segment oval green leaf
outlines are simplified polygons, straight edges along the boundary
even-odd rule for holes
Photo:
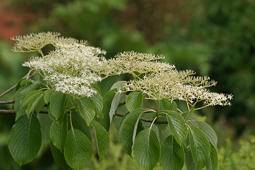
[[[105,157],[107,154],[109,147],[109,135],[105,128],[99,123],[97,121],[93,121],[92,124],[93,127],[95,131],[95,135],[96,143],[98,154],[101,159]]]
[[[196,169],[199,170],[206,166],[207,162],[209,158],[210,152],[210,144],[203,132],[197,127],[192,125],[188,125],[190,126],[189,136],[189,141],[192,157],[196,166]]]
[[[140,92],[131,92],[126,98],[126,105],[127,109],[129,112],[133,112],[133,111],[142,107],[143,103],[143,94]]]
[[[151,129],[146,129],[142,131],[136,136],[132,150],[132,154],[134,158],[139,164],[140,166],[146,170],[152,170],[158,162],[160,154],[160,144],[158,139],[157,136],[154,131],[151,131]]]
[[[163,170],[182,170],[182,169],[184,162],[184,153],[183,149],[176,141],[173,136],[170,136],[166,138],[162,145],[161,150],[161,156],[160,161],[163,168]]]
[[[64,94],[60,92],[52,91],[50,95],[50,100],[49,109],[50,115],[54,118],[52,119],[58,120],[64,115],[65,103],[65,96]]]
[[[54,146],[61,151],[62,151],[64,144],[65,139],[67,134],[67,127],[68,129],[66,119],[63,119],[58,121],[53,121],[50,128],[50,138],[51,142],[53,145]]]
[[[10,133],[10,137],[8,146],[11,154],[15,161],[20,165],[22,165],[30,162],[36,157],[39,150],[41,146],[41,134],[40,125],[38,120],[35,116],[31,116],[30,118],[26,115],[22,115],[17,121],[12,128]]]
[[[128,153],[132,152],[131,151],[132,146],[136,135],[137,128],[139,120],[139,118],[141,114],[142,113],[140,109],[137,110],[132,112],[127,115],[124,119],[121,124],[119,133],[120,141],[122,144],[124,150]]]
[[[82,169],[88,166],[90,159],[91,161],[92,153],[92,148],[91,143],[86,135],[79,130],[77,129],[72,129],[74,130],[69,130],[67,135],[64,147],[64,156],[67,163],[71,168],[76,169]]]
[[[185,142],[187,134],[187,129],[186,127],[184,118],[178,113],[174,112],[168,112],[170,113],[166,114],[167,119],[169,128],[170,129],[170,133],[174,136],[175,140],[180,144],[178,145],[183,145]]]
[[[78,111],[83,119],[84,119],[87,125],[89,126],[90,124],[93,120],[96,114],[95,109],[96,111],[96,107],[91,99],[87,98],[83,98],[79,100],[78,109]]]

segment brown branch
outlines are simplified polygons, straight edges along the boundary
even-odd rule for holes
[[[4,115],[14,115],[17,113],[13,110],[6,110],[2,109],[1,111],[0,109],[0,116],[1,114]],[[153,120],[142,118],[140,120],[145,122],[152,123]],[[165,121],[156,121],[155,124],[166,124],[169,122]],[[125,115],[118,113],[114,114],[119,117],[124,117]],[[49,113],[45,111],[42,111],[38,113],[44,114],[48,114]]]
[[[13,110],[7,110],[1,109],[0,112],[0,114],[5,115],[15,115],[15,111]]]
[[[0,115],[15,115],[16,114],[15,110],[14,110],[0,109]],[[48,114],[48,112],[44,111],[42,111],[38,113],[42,114]]]
[[[0,101],[0,104],[14,104],[16,102],[13,100],[7,100],[3,101]]]

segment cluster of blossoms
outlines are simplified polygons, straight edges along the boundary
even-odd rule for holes
[[[189,70],[183,71],[176,70],[175,66],[162,62],[164,57],[155,55],[131,52],[124,52],[117,55],[114,58],[106,60],[103,56],[106,52],[96,47],[88,46],[86,42],[81,41],[71,38],[65,38],[56,33],[40,33],[25,36],[15,37],[16,43],[15,51],[28,51],[26,52],[36,51],[40,52],[45,45],[50,44],[54,46],[55,50],[44,56],[33,58],[23,64],[25,66],[42,73],[46,82],[57,91],[82,96],[86,96],[90,97],[96,93],[92,86],[95,83],[110,76],[124,74],[129,74],[133,75],[133,79],[126,82],[122,88],[122,91],[141,91],[150,99],[159,100],[165,98],[171,100],[182,100],[192,104],[200,102],[207,106],[214,105],[229,105],[232,96],[208,91],[208,88],[216,85],[216,81],[211,81],[209,77],[203,77],[195,76],[194,72]]]
[[[141,91],[147,95],[149,99],[157,100],[162,99],[179,100],[186,101],[191,104],[195,103],[202,102],[207,106],[216,105],[229,105],[232,97],[231,95],[228,95],[211,92],[205,88],[215,84],[214,81],[207,80],[210,78],[200,77],[193,77],[193,78],[189,75],[190,71],[180,73],[176,69],[171,71],[155,73],[147,76],[140,80],[132,80],[126,83],[124,87],[124,91]],[[198,79],[205,80],[202,82],[196,80],[200,80]]]
[[[164,57],[163,56],[159,56],[150,54],[139,53],[133,52],[122,52],[124,53],[117,54],[114,59],[105,60],[103,63],[102,67],[98,68],[98,72],[101,74],[108,76],[115,75],[124,74],[128,73],[137,76],[144,74],[156,73],[162,71],[164,71],[173,70],[175,67],[166,63],[161,62],[159,61],[164,59]]]
[[[40,40],[38,44],[34,43],[30,50],[28,44],[29,43],[22,43],[23,38],[25,42],[29,42],[29,37],[33,37],[32,40],[36,42],[36,38],[30,35],[21,37],[19,37],[18,42],[19,46],[15,48],[16,50],[20,49],[21,50],[27,49],[28,51],[32,51],[32,49],[38,51],[42,48],[41,44],[47,45],[48,44],[52,44],[56,49],[47,55],[39,57],[35,57],[24,63],[23,66],[28,67],[39,72],[44,75],[44,80],[57,91],[82,96],[87,96],[89,97],[95,94],[97,92],[91,87],[93,83],[101,80],[101,77],[97,74],[93,72],[93,68],[100,66],[101,60],[100,56],[106,53],[101,49],[89,46],[83,42],[81,43],[77,40],[69,38],[58,37],[56,40],[51,38],[57,34],[45,33],[44,38]],[[43,33],[37,34],[37,38],[42,37]],[[23,44],[26,47],[22,47],[21,44]]]

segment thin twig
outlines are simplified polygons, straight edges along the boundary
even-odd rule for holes
[[[15,84],[8,89],[2,93],[1,92],[0,97],[4,96],[5,95],[13,90],[17,87],[18,83]]]
[[[0,104],[14,104],[16,102],[13,100],[7,100],[3,101],[0,101]]]
[[[15,115],[16,114],[15,110],[9,109],[11,110],[4,109],[0,109],[0,115]],[[44,111],[42,111],[38,113],[42,114],[48,114],[48,112]]]
[[[17,87],[19,83],[18,82],[13,85],[8,89],[0,94],[0,98],[12,91]],[[28,79],[32,78],[33,74],[34,74],[33,70],[31,70],[21,79],[25,78]]]
[[[165,121],[160,120],[162,121],[158,120],[154,122],[156,123],[154,124],[166,124],[169,122]],[[140,119],[140,120],[145,122],[152,123],[153,121],[154,120],[143,118]],[[125,115],[119,113],[115,113],[116,116],[120,117],[124,117]]]
[[[7,110],[3,109],[1,110],[0,111],[0,115],[14,115],[17,113],[13,110]],[[159,120],[155,121],[155,124],[165,124],[169,123],[166,121]],[[142,118],[140,120],[145,122],[152,123],[153,121],[153,120]],[[120,117],[124,117],[125,115],[119,113],[115,113],[116,116]],[[48,114],[48,112],[44,111],[42,111],[38,113],[42,114]]]

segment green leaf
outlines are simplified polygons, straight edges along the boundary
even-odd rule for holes
[[[85,121],[78,112],[73,112],[71,116],[71,120],[69,121],[72,121],[73,127],[75,129],[79,129],[83,133],[91,140],[92,140],[91,135],[91,130],[89,126],[88,127]]]
[[[78,111],[83,119],[84,119],[87,125],[89,126],[90,124],[94,119],[96,114],[95,110],[95,106],[93,102],[93,101],[88,98],[83,97],[85,98],[80,99],[78,103],[79,103],[78,106]]]
[[[170,111],[176,111],[177,107],[177,105],[174,101],[170,101],[166,99],[163,99],[159,101],[159,104],[160,110],[170,110],[168,111],[172,110]]]
[[[143,94],[140,92],[132,92],[127,96],[126,101],[126,106],[128,111],[131,112],[132,112],[137,109],[142,108],[143,102]]]
[[[49,114],[37,114],[37,117],[39,121],[41,128],[41,134],[42,142],[40,150],[38,156],[41,156],[45,150],[49,146],[50,142],[50,131],[51,121],[48,115]]]
[[[185,166],[187,170],[197,170],[196,167],[195,161],[193,159],[190,149],[185,149]]]
[[[120,138],[120,142],[122,143],[123,147],[124,150],[128,153],[130,153],[136,134],[138,124],[140,115],[142,114],[141,109],[139,109],[127,114],[127,115],[122,122],[120,128],[119,134]]]
[[[52,92],[52,90],[48,89],[49,90],[45,90],[44,93],[44,100],[45,104],[49,104],[50,102],[50,96]]]
[[[118,107],[120,102],[124,95],[123,93],[119,92],[117,92],[113,98],[113,100],[112,100],[110,109],[109,114],[110,122],[111,124],[114,115]]]
[[[162,166],[164,170],[182,170],[182,169],[184,162],[184,153],[183,149],[175,140],[173,136],[170,136],[166,138],[162,145],[161,150],[161,156],[160,161]]]
[[[16,120],[23,115],[27,114],[26,113],[25,109],[23,105],[25,96],[30,92],[30,91],[35,90],[40,87],[40,83],[36,82],[32,82],[31,80],[21,80],[18,85],[17,89],[19,89],[16,91],[15,98],[14,109],[16,113],[16,115],[15,120]]]
[[[54,159],[54,163],[58,165],[60,167],[68,167],[68,166],[65,161],[63,153],[55,147],[51,145],[50,148],[53,159]]]
[[[43,108],[44,104],[43,95],[43,91],[41,90],[34,90],[32,91],[31,91],[27,94],[26,95],[24,98],[23,103],[23,107],[24,107],[27,114],[30,114],[34,112],[38,112]]]
[[[61,151],[62,151],[64,144],[65,139],[67,134],[67,121],[65,117],[64,119],[57,121],[56,120],[52,122],[50,129],[50,138],[51,142],[53,145],[54,146]]]
[[[160,144],[156,134],[155,133],[155,132],[148,128],[140,132],[137,136],[134,143],[132,150],[132,154],[134,158],[139,164],[140,166],[146,170],[152,170],[158,162],[160,154]]]
[[[202,131],[207,138],[214,147],[217,148],[217,141],[218,141],[216,132],[214,131],[210,125],[205,122],[200,121],[196,121],[196,122],[198,125],[198,126]]]
[[[115,90],[116,88],[117,91],[121,89],[123,86],[124,85],[126,84],[126,81],[118,81],[112,85],[110,89],[111,90]]]
[[[207,163],[208,158],[209,160],[210,148],[210,144],[203,132],[197,127],[192,125],[188,125],[190,126],[189,136],[189,141],[192,157],[195,163],[196,167],[197,170],[199,170],[203,168]]]
[[[35,116],[31,116],[30,118],[26,115],[22,115],[17,121],[12,128],[10,133],[10,137],[8,146],[11,154],[15,161],[20,165],[22,165],[30,162],[36,157],[41,145],[41,134],[40,125],[38,120]]]
[[[97,121],[93,121],[92,124],[93,127],[95,131],[96,142],[98,154],[100,158],[102,158],[106,157],[107,151],[108,153],[109,145],[109,135],[105,128],[99,123]]]
[[[65,105],[65,96],[64,94],[60,92],[52,91],[50,95],[50,99],[49,110],[50,116],[53,117],[54,120],[58,120],[64,115]]]
[[[210,148],[210,156],[207,163],[207,169],[210,170],[217,170],[218,168],[218,159],[217,150],[211,143]]]
[[[182,146],[184,143],[186,139],[187,133],[187,129],[186,127],[184,118],[178,113],[174,112],[168,112],[168,114],[166,114],[167,119],[169,128],[170,128],[170,133],[174,136],[176,141]]]
[[[189,123],[190,126],[194,126],[198,127],[201,132],[203,133],[205,138],[209,141],[210,145],[210,154],[207,161],[207,169],[213,170],[217,169],[218,165],[217,147],[217,136],[216,132],[212,129],[210,125],[205,122],[199,121],[194,121],[194,120]]]
[[[101,95],[98,94],[91,97],[91,98],[94,104],[95,108],[97,112],[98,113],[102,112],[103,108],[103,99]]]
[[[103,113],[99,114],[99,120],[102,125],[107,129],[109,129],[110,119],[109,114],[111,106],[112,101],[115,94],[114,91],[110,91],[106,92],[106,93],[103,98],[103,107],[102,112]]]
[[[85,134],[81,132],[81,131],[77,129],[72,129],[74,130],[69,130],[66,139],[64,149],[64,156],[67,163],[71,168],[76,169],[83,169],[87,166],[88,166],[90,159],[91,161],[92,155],[92,148],[91,143]]]

